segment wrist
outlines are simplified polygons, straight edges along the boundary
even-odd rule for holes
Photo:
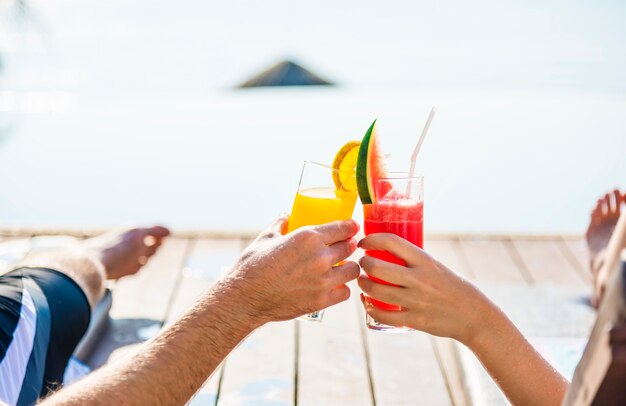
[[[227,278],[216,283],[212,290],[215,300],[228,316],[229,320],[240,329],[245,330],[249,330],[248,333],[260,327],[270,321],[263,312],[259,311],[256,306],[253,299],[254,295],[249,292],[248,283],[242,279],[236,278]]]
[[[502,333],[507,327],[510,322],[507,316],[503,313],[501,309],[488,299],[485,296],[478,306],[472,308],[472,317],[465,335],[459,340],[473,352],[477,352],[486,345],[488,346],[490,341]]]

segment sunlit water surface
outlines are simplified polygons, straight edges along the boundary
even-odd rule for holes
[[[0,226],[106,226],[159,221],[176,228],[260,229],[282,211],[289,212],[304,159],[330,163],[336,150],[346,141],[360,138],[374,118],[379,118],[382,142],[392,170],[407,170],[411,151],[432,104],[440,108],[418,160],[418,171],[425,176],[425,231],[546,232],[581,232],[597,195],[616,185],[626,186],[626,55],[625,5],[616,2],[570,4],[567,8],[521,2],[508,8],[483,0],[471,8],[457,0],[456,7],[408,2],[382,6],[378,3],[347,2],[327,13],[274,0],[262,7],[253,2],[237,5],[226,2],[89,2],[67,1],[34,2],[20,14],[4,3],[0,41]],[[342,85],[325,89],[233,90],[236,84],[275,60],[293,55],[310,68]],[[328,11],[332,3],[323,1],[319,7]],[[482,6],[492,14],[475,14]]]

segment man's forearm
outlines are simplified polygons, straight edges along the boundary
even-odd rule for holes
[[[283,236],[280,231],[285,227],[286,217],[282,215],[247,248],[229,274],[198,301],[183,317],[141,348],[134,356],[96,372],[82,381],[61,391],[45,401],[46,405],[63,404],[133,404],[185,404],[237,344],[258,327],[269,321],[289,320],[302,314],[328,307],[347,299],[350,291],[345,284],[359,275],[358,263],[348,261],[339,267],[333,265],[349,257],[357,247],[353,238],[360,228],[353,220],[333,222],[317,226],[305,227]]]
[[[491,376],[513,405],[560,405],[568,386],[568,382],[549,364],[541,356],[528,342],[510,320],[498,308],[494,306],[487,311],[482,313],[482,317],[489,320],[488,327],[482,330],[472,341],[466,344],[477,356]]]
[[[214,371],[233,348],[251,332],[262,324],[254,316],[245,312],[245,297],[226,281],[219,283],[202,297],[179,321],[169,327],[160,335],[143,346],[136,356],[105,367],[76,384],[62,391],[45,401],[44,405],[66,404],[184,404],[199,388]]]

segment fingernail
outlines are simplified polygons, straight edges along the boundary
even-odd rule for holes
[[[361,248],[362,243],[363,239],[359,240],[357,243],[357,247],[360,248]]]
[[[373,306],[372,302],[371,301],[370,297],[364,295],[363,298],[363,304],[364,304],[366,308],[372,308]]]

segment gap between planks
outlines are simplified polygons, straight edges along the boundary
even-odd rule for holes
[[[572,267],[584,281],[588,284],[592,283],[591,274],[588,264],[583,262],[574,252],[570,244],[576,240],[571,239],[561,236],[557,244],[558,247]]]
[[[178,270],[172,291],[169,297],[164,317],[161,324],[161,328],[172,316],[173,305],[178,296],[179,290],[183,277],[185,265],[190,255],[193,251],[197,243],[197,239],[188,239],[185,248],[185,252],[181,263],[178,267]]]
[[[472,403],[467,386],[467,380],[461,364],[456,342],[450,338],[430,336],[434,353],[441,370],[452,405],[457,406],[470,406]]]
[[[503,243],[513,261],[517,266],[518,270],[522,276],[523,279],[527,285],[533,285],[537,282],[531,273],[530,269],[528,267],[519,252],[517,248],[511,239],[511,238],[503,239]]]
[[[371,357],[369,349],[369,345],[367,335],[367,329],[364,322],[361,319],[359,323],[362,344],[366,363],[366,368],[369,386],[371,397],[371,402],[372,406],[376,406],[376,396],[374,383],[373,378],[371,361]],[[357,309],[357,317],[363,313],[360,302],[355,300],[354,302]]]

